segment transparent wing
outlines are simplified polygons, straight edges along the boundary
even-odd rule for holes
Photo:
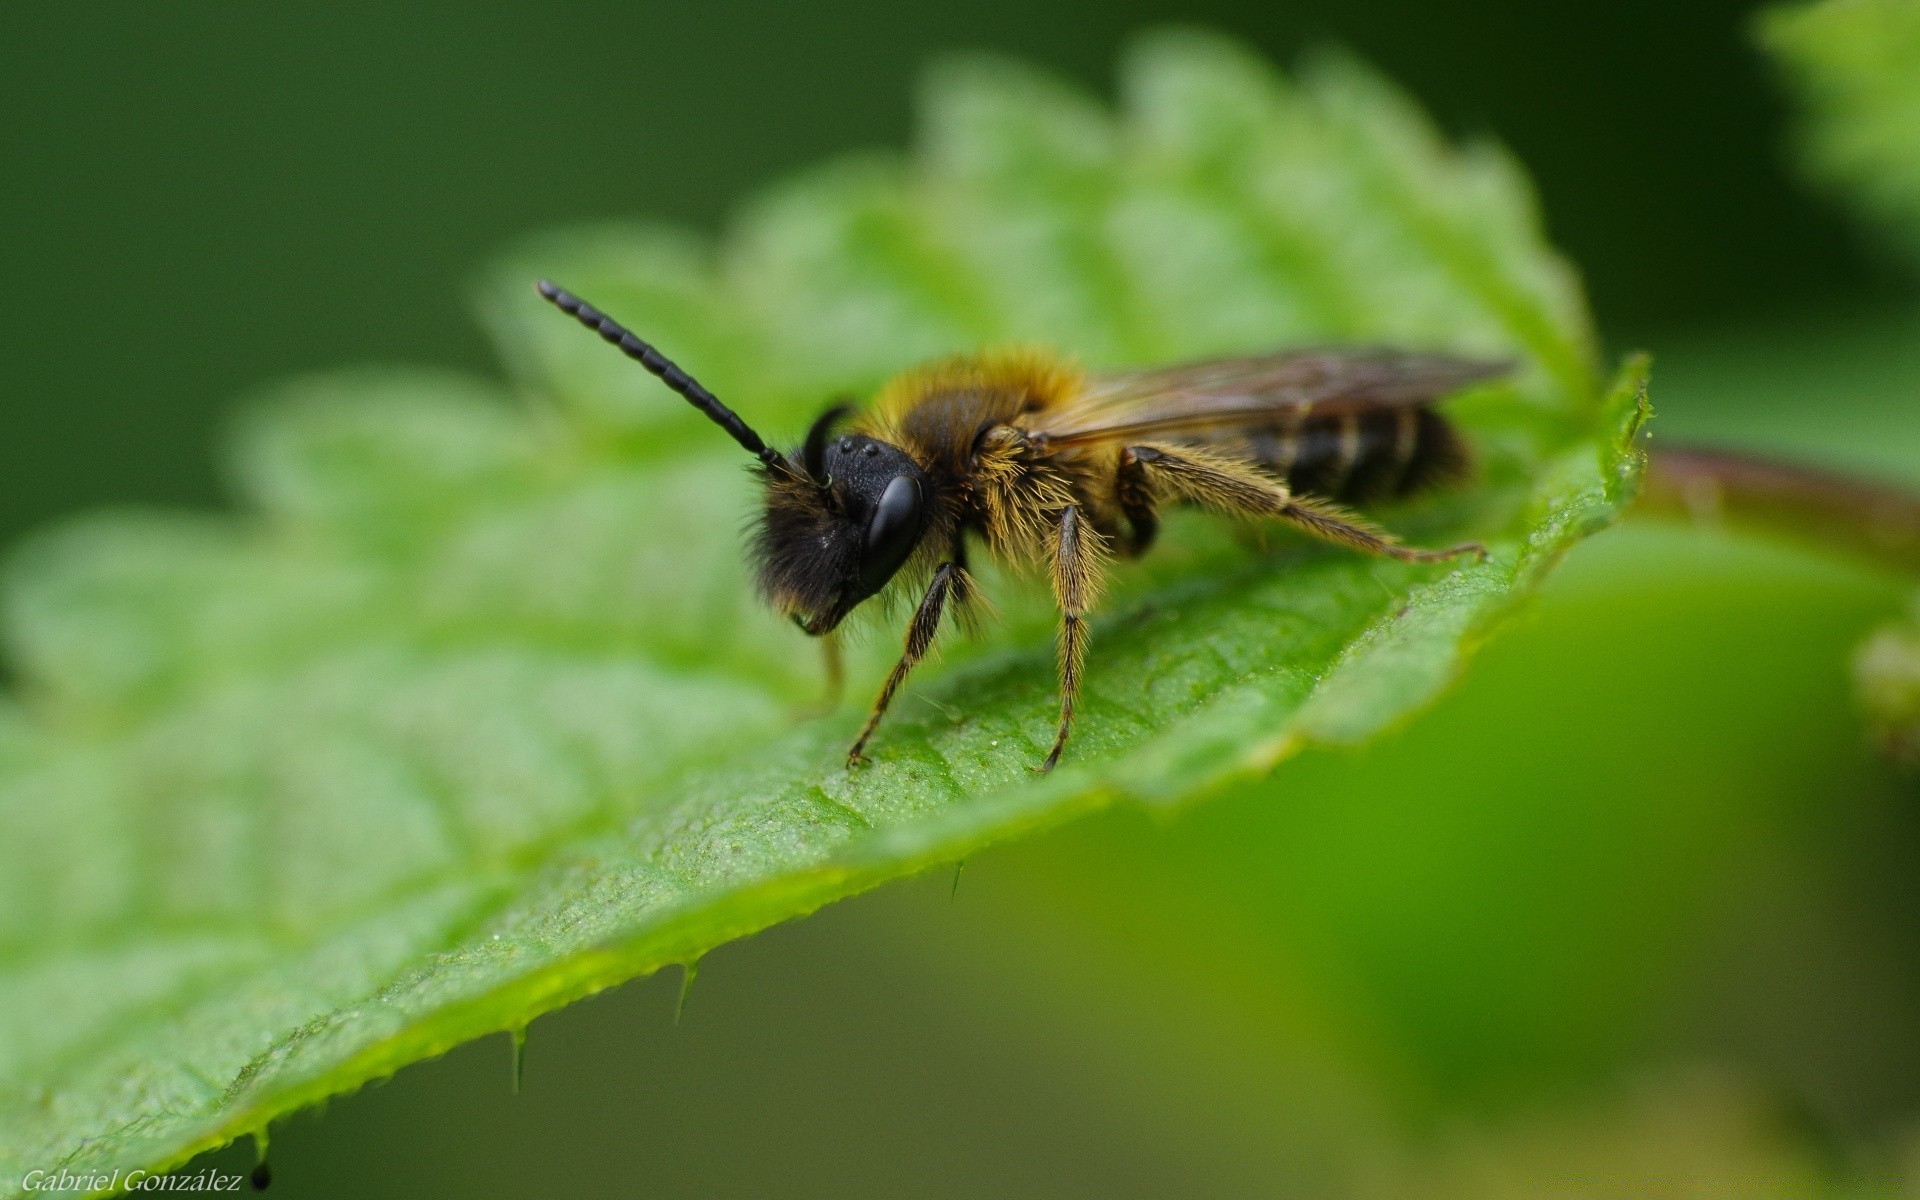
[[[1262,356],[1205,361],[1096,378],[1074,402],[1033,415],[1029,428],[1059,446],[1271,423],[1281,418],[1425,405],[1463,387],[1509,373],[1513,363],[1382,349],[1353,348],[1297,350]]]

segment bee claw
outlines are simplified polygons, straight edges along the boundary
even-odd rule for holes
[[[870,765],[871,759],[863,753],[856,749],[849,752],[846,758],[846,769],[851,770]]]

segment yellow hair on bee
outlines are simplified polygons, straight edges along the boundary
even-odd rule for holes
[[[863,426],[872,435],[911,449],[924,448],[939,419],[986,418],[1009,422],[1020,415],[1053,408],[1077,398],[1085,388],[1085,372],[1076,364],[1039,347],[1018,346],[947,357],[908,370],[892,378],[879,392]]]
[[[1010,348],[942,359],[903,373],[883,387],[869,415],[859,422],[859,431],[902,448],[937,482],[941,493],[977,508],[989,546],[997,553],[1037,562],[1045,557],[1049,516],[1076,498],[1061,464],[1037,464],[1020,428],[1038,413],[1076,402],[1085,388],[1085,376],[1076,365],[1038,348]]]

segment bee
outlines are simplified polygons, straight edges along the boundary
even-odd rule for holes
[[[1388,349],[1311,349],[1090,376],[1065,360],[1034,349],[955,356],[911,370],[887,383],[864,413],[843,402],[825,409],[796,448],[783,454],[662,353],[581,299],[543,279],[537,292],[639,363],[721,427],[755,459],[765,503],[750,540],[760,595],[809,635],[829,639],[829,676],[838,676],[831,636],[856,608],[894,583],[921,591],[903,646],[846,758],[855,767],[906,678],[929,651],[949,609],[963,625],[975,619],[981,599],[969,566],[970,541],[1003,561],[1044,570],[1059,608],[1059,718],[1051,747],[1037,770],[1052,771],[1069,742],[1088,644],[1088,623],[1111,558],[1138,558],[1154,544],[1162,508],[1186,504],[1231,517],[1278,521],[1358,552],[1418,563],[1486,553],[1472,541],[1433,551],[1407,545],[1346,506],[1405,497],[1460,480],[1470,467],[1467,446],[1434,404],[1460,388],[1504,375],[1512,364]]]

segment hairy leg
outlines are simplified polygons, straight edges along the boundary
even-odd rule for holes
[[[1232,515],[1281,519],[1312,535],[1364,552],[1412,562],[1440,561],[1467,553],[1485,558],[1485,549],[1477,543],[1464,543],[1438,551],[1407,546],[1368,521],[1331,503],[1297,495],[1250,464],[1189,451],[1143,445],[1127,448],[1122,458],[1137,463],[1159,497],[1187,502]]]
[[[934,640],[949,595],[957,589],[966,592],[969,588],[964,571],[952,561],[937,570],[909,625],[903,654],[890,672],[860,733],[848,751],[847,762],[850,767],[865,761],[864,748],[909,672],[922,659]]]
[[[1052,581],[1062,620],[1059,648],[1061,706],[1057,735],[1039,771],[1049,772],[1057,765],[1070,736],[1087,644],[1086,615],[1098,596],[1102,547],[1098,534],[1086,524],[1076,506],[1067,506],[1058,517],[1052,567]]]

